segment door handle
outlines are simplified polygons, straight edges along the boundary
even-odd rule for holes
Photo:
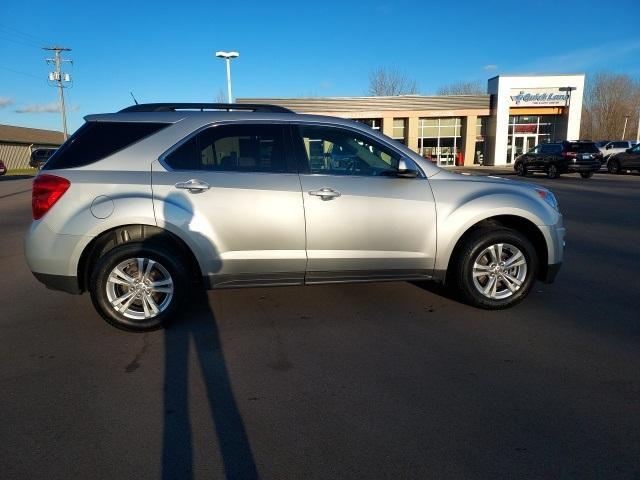
[[[175,187],[179,189],[184,189],[189,190],[190,193],[200,193],[209,189],[211,187],[208,183],[195,179],[191,179],[185,182],[179,182],[175,184]]]
[[[322,200],[328,200],[342,196],[341,193],[332,189],[327,187],[320,188],[322,189],[312,191],[308,191],[309,195],[321,197]]]

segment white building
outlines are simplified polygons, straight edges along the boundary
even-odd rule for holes
[[[245,98],[236,100],[240,103],[266,103],[280,105],[297,112],[343,117],[361,121],[408,146],[425,157],[442,166],[450,166],[461,163],[468,165],[482,163],[488,165],[510,165],[517,155],[539,143],[579,138],[580,123],[584,85],[584,74],[572,75],[497,76],[488,80],[487,94],[440,96],[406,95],[386,97]]]

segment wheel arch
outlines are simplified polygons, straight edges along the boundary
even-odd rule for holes
[[[90,241],[80,255],[77,272],[78,284],[81,291],[86,291],[89,278],[98,258],[118,246],[143,241],[157,244],[163,246],[169,246],[173,249],[187,261],[195,281],[202,281],[201,268],[193,252],[186,242],[175,234],[165,229],[156,226],[144,224],[130,224],[111,228],[101,233]]]
[[[528,219],[521,216],[509,214],[501,214],[488,217],[476,222],[465,230],[458,237],[451,251],[446,260],[446,268],[437,270],[441,273],[437,277],[446,282],[447,277],[450,272],[449,268],[453,260],[461,249],[465,242],[472,234],[480,229],[487,228],[508,228],[519,232],[526,236],[528,240],[532,243],[536,251],[538,257],[537,274],[537,278],[541,279],[545,278],[548,265],[548,246],[544,235],[535,223]]]

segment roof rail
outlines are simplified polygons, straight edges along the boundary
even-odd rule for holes
[[[234,110],[238,110],[258,112],[283,113],[295,113],[286,108],[277,105],[261,104],[210,103],[149,103],[147,104],[139,104],[133,105],[119,111],[118,113],[141,112],[168,112],[180,110],[198,110],[202,111],[209,110],[224,110],[229,111]]]

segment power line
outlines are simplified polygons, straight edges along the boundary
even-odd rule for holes
[[[42,78],[41,77],[25,72],[20,71],[15,69],[0,65],[0,69],[6,70],[15,73],[33,78],[40,80]]]
[[[22,31],[10,26],[0,24],[0,30],[4,30],[9,34],[21,36],[23,38],[32,42],[38,42],[39,46],[44,45],[52,43],[49,41],[33,35],[27,32]]]
[[[5,32],[0,32],[0,39],[11,42],[21,45],[33,48],[42,48],[42,44],[38,44],[34,42],[26,40],[27,39],[20,39],[10,38],[5,36]]]

